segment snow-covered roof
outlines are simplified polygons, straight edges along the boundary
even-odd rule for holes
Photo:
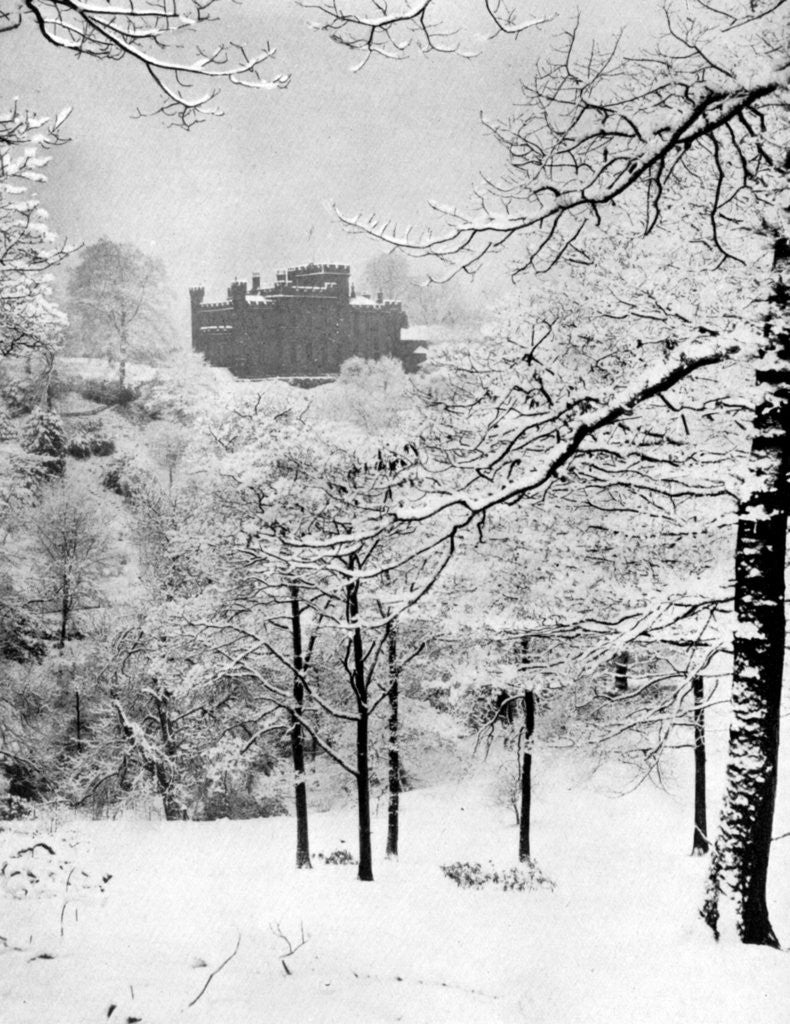
[[[401,340],[422,342],[435,344],[462,340],[467,333],[464,329],[443,324],[428,324],[426,325],[413,325],[403,329],[401,333]]]

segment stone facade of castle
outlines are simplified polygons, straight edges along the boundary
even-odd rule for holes
[[[366,296],[356,296],[350,282],[350,266],[330,264],[311,264],[277,272],[274,287],[262,288],[260,274],[253,274],[251,287],[239,280],[230,285],[225,303],[205,303],[203,288],[190,288],[193,348],[204,355],[209,364],[228,368],[238,377],[255,379],[269,377],[314,378],[337,374],[343,362],[354,355],[373,360],[387,354],[400,359],[408,372],[416,369],[421,357],[415,353],[418,343],[401,339],[401,330],[409,324],[399,302],[385,301],[381,294],[374,300]]]

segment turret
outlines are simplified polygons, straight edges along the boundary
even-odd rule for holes
[[[246,302],[247,288],[247,281],[237,281],[232,282],[228,290],[228,299],[233,303],[234,307],[244,306]]]
[[[191,306],[194,308],[198,307],[202,304],[205,294],[205,288],[201,286],[199,287],[191,287],[189,290]]]

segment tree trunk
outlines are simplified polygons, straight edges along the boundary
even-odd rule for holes
[[[128,334],[125,322],[123,322],[120,329],[119,344],[119,392],[124,390],[126,382],[126,373],[128,346]]]
[[[629,655],[628,650],[623,650],[617,654],[615,665],[615,674],[614,687],[615,691],[620,693],[628,690],[628,677]]]
[[[399,674],[397,662],[397,623],[392,623],[388,639],[389,699],[390,711],[388,725],[388,824],[386,856],[398,858],[399,827],[399,798],[401,787],[399,745]]]
[[[535,721],[535,699],[533,690],[526,689],[524,695],[524,711],[525,715],[524,738],[524,744],[521,769],[521,805],[519,823],[519,859],[522,863],[530,858],[531,791],[532,750]]]
[[[75,722],[76,744],[76,749],[78,753],[82,753],[82,730],[81,707],[80,693],[79,690],[75,690]]]
[[[162,764],[157,764],[155,774],[162,799],[165,818],[168,821],[187,820],[187,813],[180,801],[176,798],[168,784],[167,775]]]
[[[695,767],[694,834],[691,855],[703,855],[708,852],[706,800],[706,757],[705,734],[704,682],[701,676],[695,676],[692,681],[692,688],[694,703],[693,715]]]
[[[519,828],[519,859],[522,863],[530,858],[531,791],[532,750],[535,719],[535,702],[533,690],[525,687],[524,696],[524,723],[522,757],[520,768],[520,808],[517,813]],[[529,637],[523,636],[520,641],[520,670],[526,672],[529,659]]]
[[[301,723],[304,700],[304,684],[303,680],[304,664],[301,630],[301,612],[298,587],[292,585],[290,592],[293,664],[293,707],[290,713],[290,733],[294,780],[297,833],[296,864],[298,869],[312,867],[310,858],[303,729]]]
[[[166,768],[165,762],[157,757],[153,765],[153,771],[163,802],[166,821],[187,820],[188,816],[186,809],[173,791],[175,772]],[[177,744],[173,733],[172,722],[169,716],[169,706],[170,694],[169,690],[164,690],[155,699],[164,753],[171,763],[177,752]]]
[[[790,243],[784,238],[777,240],[774,253],[775,281],[766,329],[767,349],[755,376],[761,393],[755,415],[748,474],[749,492],[740,504],[735,559],[735,607],[737,623],[733,643],[732,722],[730,732],[725,794],[702,914],[716,936],[732,927],[741,942],[779,946],[768,916],[766,888],[775,800],[785,633],[784,596],[790,457],[790,328],[787,322]]]
[[[352,625],[353,683],[357,706],[356,769],[358,804],[359,856],[358,879],[364,881],[373,881],[371,836],[369,757],[369,708],[361,629],[359,623],[358,580],[347,586],[347,609],[348,621]],[[353,569],[356,563],[353,558],[349,567]]]
[[[58,643],[59,650],[63,651],[67,639],[69,618],[71,609],[70,604],[70,598],[68,586],[64,580],[63,594],[62,594],[60,614],[60,625]]]

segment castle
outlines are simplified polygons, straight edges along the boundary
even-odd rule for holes
[[[231,283],[224,303],[204,303],[205,288],[191,288],[192,345],[210,364],[227,368],[239,378],[285,377],[309,380],[338,374],[342,362],[355,355],[371,360],[387,354],[399,358],[408,372],[416,369],[421,357],[415,350],[419,343],[401,339],[401,330],[409,324],[399,302],[356,295],[350,281],[350,266],[333,264],[310,264],[277,272],[274,287],[262,288],[260,274],[253,274],[251,289],[244,280]]]

